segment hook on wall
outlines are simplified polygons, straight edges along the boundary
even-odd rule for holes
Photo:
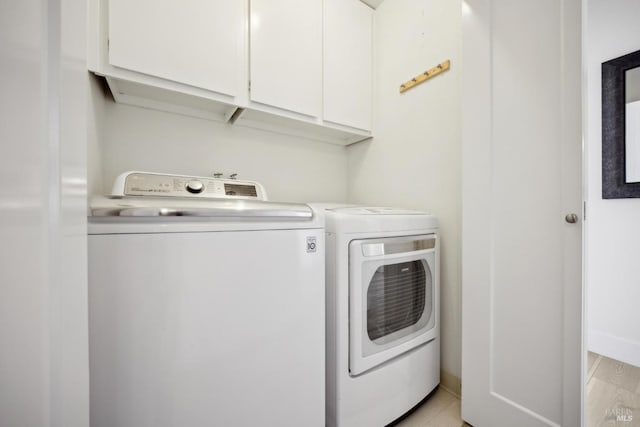
[[[421,83],[450,68],[450,60],[447,60],[434,67],[415,77],[401,85],[399,90],[401,94],[402,93],[411,88]]]

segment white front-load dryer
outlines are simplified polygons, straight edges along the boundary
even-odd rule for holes
[[[439,317],[439,239],[437,218],[421,212],[389,208],[343,207],[326,210],[327,326],[327,371],[327,426],[366,427],[384,426],[401,417],[424,399],[439,383],[440,360]]]

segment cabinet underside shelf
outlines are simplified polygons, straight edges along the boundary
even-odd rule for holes
[[[200,95],[194,93],[199,91],[195,88],[193,93],[184,93],[173,90],[108,76],[95,74],[105,79],[115,101],[123,104],[226,123],[233,125],[248,127],[295,137],[344,146],[363,141],[372,138],[371,132],[331,123],[315,121],[305,121],[255,109],[239,107],[231,103],[231,96],[227,102]]]

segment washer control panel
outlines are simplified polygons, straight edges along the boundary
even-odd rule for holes
[[[188,176],[142,172],[126,172],[117,178],[112,191],[112,196],[116,197],[133,196],[152,196],[206,198],[217,198],[267,200],[264,188],[258,182],[233,179]]]

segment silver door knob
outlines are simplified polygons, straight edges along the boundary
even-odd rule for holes
[[[578,215],[574,213],[570,213],[565,216],[565,221],[572,224],[578,222]]]

